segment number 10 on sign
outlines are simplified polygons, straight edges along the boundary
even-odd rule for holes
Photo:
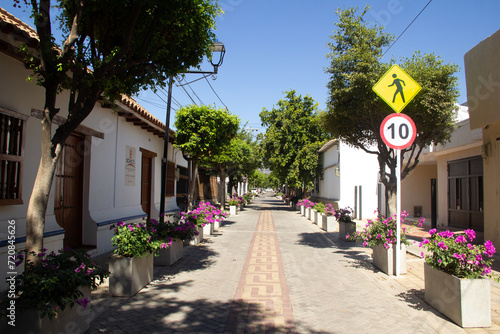
[[[393,113],[386,117],[383,121],[380,128],[380,134],[382,139],[387,146],[396,150],[396,188],[397,198],[396,202],[397,218],[397,225],[396,262],[396,276],[399,276],[400,270],[400,256],[401,244],[400,240],[401,210],[401,166],[401,150],[410,146],[416,138],[416,127],[412,119],[407,115],[399,113]]]

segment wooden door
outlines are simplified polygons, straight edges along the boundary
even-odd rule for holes
[[[151,213],[151,199],[152,167],[152,157],[142,154],[142,161],[141,184],[141,205],[143,210],[146,214],[149,221]]]
[[[55,177],[55,197],[54,210],[57,222],[65,230],[64,247],[76,248],[82,246],[82,212],[83,190],[83,167],[84,157],[82,153],[84,152],[84,138],[77,135],[70,135],[65,142],[62,153],[57,165]]]

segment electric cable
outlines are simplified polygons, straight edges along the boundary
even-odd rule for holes
[[[384,53],[381,57],[382,59],[385,55],[400,38],[409,28],[422,13],[429,5],[433,0],[430,0],[425,6],[419,13],[404,30],[397,38],[389,47]]]
[[[214,93],[222,104],[224,105],[227,110],[228,108],[224,103],[216,92],[215,90],[210,83],[206,77],[205,75],[205,79]]]

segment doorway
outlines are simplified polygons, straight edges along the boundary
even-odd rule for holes
[[[449,210],[448,221],[449,225],[452,226],[466,229],[471,228],[477,231],[484,231],[483,192],[483,160],[481,156],[448,162],[448,206]]]
[[[54,211],[57,223],[65,230],[64,247],[77,248],[82,246],[82,228],[83,194],[84,154],[83,156],[85,142],[84,137],[76,134],[71,134],[66,140],[60,157],[57,163],[55,177],[55,188]]]
[[[152,186],[153,164],[153,159],[156,155],[156,153],[140,148],[141,153],[142,151],[141,170],[141,204],[142,210],[146,213],[148,222],[151,217],[152,195]]]

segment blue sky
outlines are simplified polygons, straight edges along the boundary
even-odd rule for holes
[[[217,19],[217,38],[226,45],[227,53],[216,80],[208,79],[222,101],[214,93],[204,78],[185,87],[196,103],[213,104],[224,107],[223,102],[232,113],[239,116],[243,124],[248,122],[249,127],[262,130],[259,115],[263,107],[270,109],[284,96],[284,92],[293,89],[302,95],[309,95],[318,102],[321,109],[326,108],[328,75],[323,70],[329,65],[326,55],[329,51],[327,44],[338,20],[334,10],[346,6],[364,8],[367,3],[372,7],[366,17],[370,24],[377,22],[386,27],[385,31],[398,36],[427,4],[429,0],[391,0],[361,1],[303,0],[219,0],[225,13]],[[409,57],[417,50],[441,56],[445,61],[458,64],[461,70],[457,73],[460,94],[459,103],[466,102],[465,76],[463,66],[463,57],[466,52],[499,29],[500,0],[433,0],[421,15],[381,60],[387,62],[392,58]],[[149,91],[140,93],[136,98],[139,103],[164,123],[166,112],[166,92],[156,95]],[[173,107],[178,109],[177,102],[183,106],[193,103],[181,87],[174,87],[173,96],[175,100]],[[0,0],[0,5],[16,15],[22,15],[12,7],[11,1]],[[185,80],[192,81],[201,77],[196,74],[187,74]],[[171,112],[171,128],[175,115],[175,111]],[[208,70],[211,66],[203,66]]]

